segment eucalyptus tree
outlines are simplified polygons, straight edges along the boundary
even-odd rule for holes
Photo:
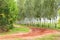
[[[25,9],[26,17],[30,18],[34,17],[34,5],[33,0],[26,0],[25,4],[23,5],[25,5]],[[27,15],[28,15],[28,16],[27,17]]]
[[[0,32],[3,32],[10,31],[8,30],[13,28],[13,24],[17,17],[18,11],[18,7],[17,9],[16,2],[13,0],[0,0]]]
[[[41,10],[42,8],[41,4],[41,0],[35,0],[34,9],[36,19],[37,18],[41,18],[41,14],[42,14]]]
[[[19,13],[18,20],[24,19],[25,17],[25,6],[24,5],[26,0],[17,0],[18,7],[19,9]]]
[[[43,9],[44,7],[44,12],[43,17],[49,19],[49,20],[54,19],[57,17],[57,6],[58,8],[56,0],[44,0]],[[45,14],[46,14],[46,15],[45,16]],[[50,20],[50,22],[51,22],[51,21]]]
[[[24,3],[25,7],[25,13],[26,15],[25,16],[30,19],[28,20],[31,21],[32,17],[33,19],[35,15],[34,6],[34,0],[26,0],[25,5]],[[31,24],[31,23],[30,22],[30,24]]]
[[[58,16],[60,16],[60,0],[56,0],[58,5]]]
[[[35,17],[39,18],[41,18],[39,19],[44,18],[45,21],[45,17],[46,18],[50,20],[53,19],[57,17],[57,6],[58,8],[56,0],[35,0],[35,6],[34,7],[36,8],[34,8],[36,15],[35,13]]]

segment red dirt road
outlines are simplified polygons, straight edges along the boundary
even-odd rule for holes
[[[19,33],[6,35],[2,36],[0,36],[0,39],[4,39],[13,38],[28,38],[39,37],[37,36],[41,37],[45,35],[46,36],[48,34],[55,34],[60,32],[58,31],[49,29],[39,28],[31,28],[31,31],[27,33],[23,34]]]

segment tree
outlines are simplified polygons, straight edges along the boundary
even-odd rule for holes
[[[56,18],[58,14],[57,13],[57,8],[58,6],[56,0],[44,0],[43,7],[44,9],[43,13],[44,11],[43,18],[46,18],[50,20],[51,23],[51,19],[55,19]]]
[[[41,20],[42,16],[42,1],[44,0],[35,0],[34,3],[34,8],[35,16],[33,17],[38,18]],[[38,19],[37,20],[38,22]]]
[[[17,9],[16,2],[13,0],[0,0],[0,32],[3,32],[10,31],[8,30],[13,28],[13,24],[17,17],[18,11],[18,7]]]
[[[18,19],[19,21],[25,18],[25,8],[24,4],[26,0],[17,0],[17,2],[19,10],[19,15]]]

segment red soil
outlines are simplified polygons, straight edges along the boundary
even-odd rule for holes
[[[39,36],[47,34],[53,34],[58,33],[58,31],[49,29],[39,28],[31,28],[31,32],[23,34],[18,33],[20,34],[16,33],[15,35],[13,34],[8,35],[0,36],[0,39],[9,38],[21,38],[32,37]]]

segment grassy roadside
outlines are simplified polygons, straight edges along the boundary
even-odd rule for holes
[[[52,35],[48,35],[42,38],[37,38],[33,40],[60,40],[60,34],[50,34]]]
[[[25,27],[16,27],[12,29],[8,32],[2,33],[0,33],[0,35],[12,34],[17,33],[24,33],[29,32],[29,28]]]

